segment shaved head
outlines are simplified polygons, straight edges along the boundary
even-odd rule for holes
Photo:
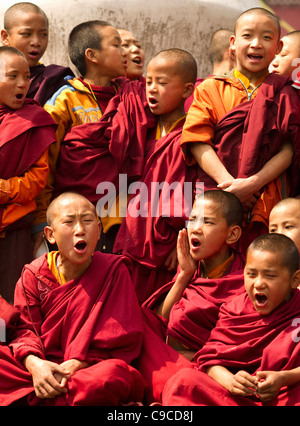
[[[95,212],[95,217],[99,217],[97,215],[95,206],[88,200],[83,196],[80,194],[73,192],[67,192],[61,194],[52,201],[49,206],[47,210],[47,220],[48,226],[52,226],[53,225],[53,221],[56,215],[58,215],[61,209],[63,209],[64,205],[76,200],[80,199],[89,204],[91,209]]]
[[[268,17],[276,24],[278,32],[278,39],[280,39],[281,30],[280,23],[278,17],[271,12],[266,9],[258,7],[256,8],[252,8],[245,11],[239,16],[236,22],[234,30],[234,34],[236,34],[236,31],[238,26],[243,18],[247,16],[256,16],[263,15]]]
[[[283,38],[288,38],[298,47],[299,55],[300,57],[300,30],[296,30],[296,31],[291,32],[285,35]]]
[[[170,64],[170,71],[177,75],[181,76],[183,81],[186,83],[191,83],[195,84],[197,77],[197,64],[193,56],[188,52],[184,50],[177,48],[170,49],[164,50],[155,55],[152,59],[153,60],[160,58],[163,58],[168,60]]]
[[[41,14],[45,19],[48,27],[49,24],[48,19],[44,11],[38,6],[32,3],[28,2],[20,2],[22,3],[17,3],[12,6],[5,12],[4,19],[4,26],[5,30],[9,33],[13,27],[17,24],[18,24],[18,18],[20,14],[33,13]]]

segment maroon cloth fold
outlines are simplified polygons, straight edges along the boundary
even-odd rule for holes
[[[181,154],[180,141],[184,119],[170,133],[158,140],[153,139],[147,140],[147,154],[144,172],[140,180],[147,191],[137,191],[131,197],[127,211],[127,216],[123,221],[114,244],[114,252],[120,252],[130,258],[133,264],[133,282],[140,302],[145,301],[152,293],[172,279],[175,271],[168,272],[164,265],[166,258],[176,246],[178,231],[185,227],[192,205],[196,179],[196,167],[187,167]],[[165,197],[163,190],[158,190],[158,185],[165,185]],[[137,215],[137,208],[143,213]],[[187,187],[188,183],[192,184]],[[173,190],[169,190],[173,186]]]
[[[180,300],[174,304],[170,314],[166,335],[174,338],[183,345],[192,350],[197,351],[205,344],[209,337],[212,330],[217,323],[220,307],[224,302],[228,302],[240,294],[244,292],[244,259],[242,255],[236,254],[233,262],[222,278],[210,279],[202,278],[200,268],[197,272],[191,282],[185,290]],[[175,278],[173,281],[164,286],[155,293],[145,302],[143,306],[153,310],[161,304],[174,283]]]
[[[263,352],[278,335],[282,331],[288,329],[292,325],[292,321],[300,315],[300,290],[295,290],[293,296],[289,302],[284,303],[268,315],[262,316],[255,310],[251,301],[246,293],[238,297],[230,303],[223,305],[220,310],[220,317],[216,326],[213,330],[209,340],[205,346],[196,355],[197,363],[200,369],[204,370],[211,365],[222,365],[231,369],[245,369],[252,374],[260,367],[262,360]]]
[[[17,176],[22,176],[40,157],[49,146],[56,141],[55,131],[57,126],[50,115],[39,105],[33,100],[26,99],[24,105],[18,110],[14,110],[4,105],[0,105],[0,129],[1,133],[0,140],[0,179],[8,179]],[[0,206],[0,222],[1,220],[3,206]]]
[[[220,318],[207,343],[198,354],[197,367],[183,370],[170,379],[164,388],[163,403],[173,405],[229,405],[242,406],[269,405],[273,406],[286,405],[300,405],[300,384],[289,387],[283,387],[275,399],[264,403],[255,397],[246,398],[233,396],[224,388],[205,374],[203,370],[212,365],[222,365],[234,373],[242,369],[254,375],[256,371],[276,371],[289,370],[300,366],[299,329],[300,299],[300,291],[296,289],[291,299],[281,305],[269,315],[262,316],[257,313],[247,295],[241,295],[230,303],[222,306],[220,313]]]
[[[20,176],[37,161],[50,144],[56,141],[55,132],[57,126],[50,115],[40,106],[36,102],[26,99],[22,108],[18,110],[13,110],[3,105],[0,108],[0,127],[1,131],[0,144],[0,178],[4,179],[8,179],[14,176]]]
[[[73,127],[66,135],[61,145],[59,163],[56,173],[55,195],[68,190],[78,191],[95,204],[104,195],[96,194],[97,185],[102,182],[112,182],[117,190],[119,186],[119,173],[127,174],[128,181],[141,177],[144,165],[144,154],[147,129],[154,126],[154,119],[147,106],[145,90],[142,84],[138,82],[131,82],[121,77],[115,81],[119,87],[117,94],[110,101],[100,121],[96,123],[90,123]]]
[[[140,310],[125,261],[121,256],[108,255],[96,252],[91,264],[83,276],[60,286],[49,269],[45,255],[25,267],[23,274],[16,286],[15,305],[21,313],[21,318],[29,327],[25,330],[18,330],[16,337],[10,345],[15,355],[7,372],[2,369],[2,358],[10,364],[6,348],[3,355],[0,347],[0,367],[2,379],[0,383],[0,404],[6,405],[32,392],[32,384],[30,375],[21,364],[21,360],[30,353],[54,362],[60,363],[69,359],[85,360],[90,364],[85,373],[75,373],[69,384],[70,393],[49,403],[67,405],[81,405],[89,402],[92,395],[88,395],[88,388],[93,386],[97,391],[99,406],[104,399],[107,385],[114,395],[112,404],[124,402],[134,394],[141,401],[145,385],[141,375],[129,365],[140,353],[143,335],[143,326]],[[124,393],[119,393],[123,388],[114,374],[119,368],[124,374],[124,379],[130,388]],[[82,380],[88,373],[90,367],[92,375],[89,386],[85,389]],[[31,395],[28,400],[32,404],[42,403]],[[135,381],[140,394],[134,393]],[[38,336],[32,333],[33,324]],[[6,391],[11,387],[11,392]]]
[[[4,299],[0,296],[0,320],[4,321],[4,324],[1,323],[1,327],[5,325],[5,330],[6,342],[8,342],[13,334],[14,331],[19,321],[20,315],[19,311],[16,309]]]
[[[51,97],[57,90],[65,84],[65,77],[70,76],[74,76],[74,74],[70,68],[57,65],[54,64],[47,66],[43,64],[39,64],[30,68],[30,87],[28,92],[27,97],[35,100],[43,106]]]
[[[229,172],[236,178],[248,177],[256,173],[277,153],[284,142],[291,141],[294,149],[294,158],[293,163],[289,170],[291,189],[291,197],[297,191],[299,183],[299,169],[300,151],[299,147],[300,127],[300,100],[297,91],[291,87],[291,82],[289,78],[270,73],[261,86],[255,98],[236,107],[226,114],[218,123],[215,130],[214,146],[219,157]],[[199,180],[205,183],[206,189],[216,188],[216,183],[199,168]]]

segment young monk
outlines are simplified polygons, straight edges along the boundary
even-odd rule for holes
[[[287,77],[269,74],[269,64],[281,50],[280,27],[277,17],[263,8],[255,8],[243,12],[236,22],[234,34],[231,38],[231,48],[235,51],[236,67],[233,73],[225,73],[224,76],[209,78],[196,88],[193,104],[189,110],[183,131],[181,144],[186,162],[199,165],[199,180],[205,183],[205,188],[218,188],[235,193],[243,203],[247,225],[242,241],[244,250],[256,235],[267,231],[269,214],[272,208],[282,197],[282,192],[289,186],[287,190],[292,196],[298,189],[298,172],[292,170],[299,164],[299,152],[298,148],[300,104],[297,92],[291,88]]]
[[[287,198],[280,201],[275,205],[270,214],[269,223],[269,233],[278,233],[283,234],[292,239],[296,245],[298,249],[300,256],[300,199],[296,198]]]
[[[177,267],[176,250],[176,243],[178,231],[183,227],[191,209],[192,197],[192,185],[190,188],[191,200],[185,211],[184,206],[184,182],[189,182],[195,186],[195,181],[192,177],[193,170],[187,168],[180,154],[180,140],[183,124],[185,120],[184,102],[193,91],[197,72],[196,62],[190,53],[180,49],[168,49],[156,54],[148,64],[146,78],[146,91],[148,104],[152,113],[157,117],[157,125],[153,132],[149,133],[147,141],[147,152],[143,174],[141,178],[141,185],[147,189],[132,196],[127,210],[127,214],[118,233],[114,247],[114,252],[120,252],[129,257],[133,263],[133,281],[140,303],[144,302],[152,293],[172,279]],[[153,190],[154,182],[163,187],[160,191]],[[135,210],[139,204],[142,213]],[[169,197],[165,196],[167,190]]]
[[[179,265],[179,271],[173,281],[162,288],[143,305],[153,310],[167,321],[166,337],[169,344],[189,359],[192,360],[195,354],[206,342],[217,320],[221,304],[229,300],[244,291],[243,282],[244,258],[233,249],[241,235],[242,207],[237,197],[232,194],[218,190],[211,190],[196,199],[188,223],[187,230],[181,230],[178,237],[177,250]]]
[[[100,212],[103,228],[100,244],[100,250],[111,252],[115,236],[122,221],[122,217],[119,213],[119,173],[126,174],[128,181],[141,175],[144,164],[144,146],[147,131],[154,119],[147,108],[145,90],[142,83],[124,78],[127,61],[125,51],[121,45],[121,39],[117,30],[107,22],[98,20],[84,22],[78,25],[71,31],[68,42],[70,58],[82,77],[69,79],[66,85],[46,103],[45,108],[58,124],[57,134],[57,144],[50,160],[50,166],[55,178],[55,195],[71,189],[80,192],[96,205],[104,193],[96,189],[100,182],[110,182],[116,192],[108,202],[109,206],[113,204],[115,211],[110,213],[108,206],[104,214]],[[59,153],[60,157],[57,171],[56,164]],[[125,197],[125,212],[128,198]]]
[[[144,83],[145,79],[143,76],[145,61],[145,52],[139,40],[135,37],[133,33],[128,30],[124,29],[118,29],[122,42],[122,46],[126,53],[127,58],[126,77],[130,80],[138,80]]]
[[[299,343],[298,331],[300,307],[300,292],[296,288],[300,283],[299,256],[297,248],[291,239],[283,235],[275,234],[266,234],[257,238],[249,247],[246,260],[245,273],[245,285],[246,293],[221,307],[219,319],[207,343],[197,355],[197,368],[184,369],[169,381],[164,390],[163,403],[167,405],[237,405],[241,406],[282,405],[299,405],[300,386]]]
[[[28,64],[23,54],[13,47],[3,45],[0,49],[0,153],[1,157],[0,168],[0,251],[1,255],[0,270],[0,293],[8,302],[13,302],[14,287],[25,264],[33,260],[33,251],[31,237],[31,229],[34,219],[36,207],[36,199],[46,184],[49,171],[48,162],[48,147],[55,142],[55,124],[51,117],[43,109],[32,100],[27,100],[26,96],[30,83],[30,74]]]
[[[273,72],[282,75],[287,76],[294,79],[293,75],[299,65],[299,61],[296,60],[300,57],[300,31],[294,31],[285,35],[282,39],[283,47],[281,51],[275,58],[271,64],[273,68]]]
[[[21,313],[21,317],[28,325],[28,329],[21,332],[10,345],[16,360],[8,359],[5,351],[5,361],[9,366],[9,373],[6,379],[5,370],[1,370],[0,399],[1,405],[7,405],[24,396],[29,405],[115,405],[143,400],[144,382],[140,375],[130,364],[139,354],[142,342],[143,330],[140,310],[125,261],[122,257],[94,252],[97,241],[100,235],[100,226],[94,206],[81,195],[74,193],[65,193],[55,199],[50,205],[47,213],[48,225],[45,229],[45,235],[50,242],[57,244],[59,250],[42,256],[26,266],[16,287],[15,306]],[[2,392],[4,387],[11,388],[11,392]],[[0,349],[1,368],[2,366],[2,353]],[[35,334],[30,332],[31,327],[35,330]]]
[[[48,66],[43,65],[40,61],[46,50],[48,45],[49,25],[48,19],[44,11],[38,6],[29,2],[21,2],[13,5],[5,12],[4,19],[4,28],[1,32],[1,40],[3,45],[12,46],[18,49],[25,55],[30,67],[30,86],[27,97],[35,99],[43,106],[47,100],[51,97],[54,92],[64,85],[64,77],[74,75],[70,68],[52,64]]]

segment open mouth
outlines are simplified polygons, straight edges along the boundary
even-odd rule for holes
[[[76,251],[81,253],[84,252],[87,246],[86,242],[82,241],[80,241],[76,243],[75,246]]]
[[[259,55],[248,55],[248,58],[253,61],[259,61],[263,59],[263,56]]]
[[[261,293],[257,293],[256,295],[255,293],[255,299],[256,301],[258,306],[260,307],[265,306],[268,300],[267,296]]]
[[[23,98],[23,94],[17,94],[16,97],[18,100],[22,100]]]
[[[132,62],[136,63],[137,65],[141,65],[142,63],[142,59],[140,57],[136,57],[132,59]]]
[[[149,97],[148,102],[148,103],[150,107],[150,108],[154,108],[158,106],[158,102],[155,98],[151,97]]]
[[[195,248],[199,248],[201,245],[200,241],[198,239],[194,238],[192,238],[191,243],[192,247]]]

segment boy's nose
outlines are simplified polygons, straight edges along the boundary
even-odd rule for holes
[[[259,47],[261,43],[259,38],[257,37],[255,38],[253,38],[251,42],[251,46],[258,47]]]

